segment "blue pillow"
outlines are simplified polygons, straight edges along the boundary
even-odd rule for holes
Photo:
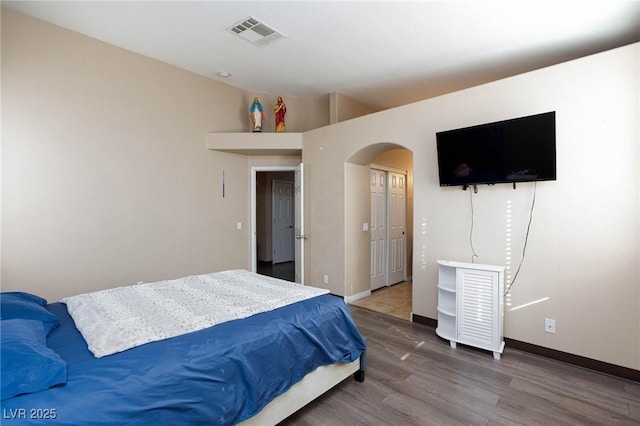
[[[58,354],[46,346],[46,333],[44,324],[40,321],[21,319],[10,319],[0,321],[0,330],[1,370],[2,377],[0,399],[4,400],[20,394],[42,391],[54,386],[65,384],[67,377],[67,364]]]
[[[21,292],[6,292],[0,294],[0,319],[29,319],[43,321],[47,335],[53,329],[59,326],[59,319],[45,308],[47,301],[40,297],[32,294]]]
[[[37,304],[41,306],[44,306],[48,303],[47,300],[39,296],[25,292],[4,292],[0,294],[0,296],[5,296],[16,299],[23,300],[27,302],[32,302]]]

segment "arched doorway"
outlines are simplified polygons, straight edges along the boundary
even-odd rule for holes
[[[345,191],[348,202],[345,207],[347,230],[353,235],[347,235],[347,248],[346,271],[349,282],[359,282],[360,288],[345,298],[350,303],[405,319],[411,320],[412,293],[411,286],[413,231],[413,152],[397,144],[380,143],[365,147],[353,155],[346,164]],[[348,224],[351,217],[370,217],[369,222],[362,223],[362,233],[349,231],[358,228],[357,224]],[[402,217],[391,220],[392,213],[402,211]],[[402,203],[402,208],[398,209],[398,203]],[[366,196],[361,195],[363,191],[367,191]]]

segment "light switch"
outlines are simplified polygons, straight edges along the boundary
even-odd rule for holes
[[[369,230],[369,224],[367,223],[363,223],[362,228],[363,231],[365,232]]]
[[[242,224],[241,222],[237,222],[237,226],[236,224],[237,230],[241,230],[242,228]]]

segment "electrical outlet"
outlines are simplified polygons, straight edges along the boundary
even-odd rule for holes
[[[554,319],[545,319],[545,332],[550,333],[556,333],[556,324]]]
[[[328,275],[324,275],[323,278],[323,282],[324,284],[328,284],[329,283],[329,279]]]

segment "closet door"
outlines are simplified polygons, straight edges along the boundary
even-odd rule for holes
[[[386,221],[386,172],[378,170],[371,169],[370,175],[371,191],[371,212],[370,231],[371,247],[370,251],[371,261],[371,290],[375,290],[387,285],[386,268],[386,240],[387,236]]]
[[[401,282],[405,280],[406,256],[406,175],[391,172],[387,172],[388,190],[387,201],[388,199],[388,278],[387,285],[392,285]]]

